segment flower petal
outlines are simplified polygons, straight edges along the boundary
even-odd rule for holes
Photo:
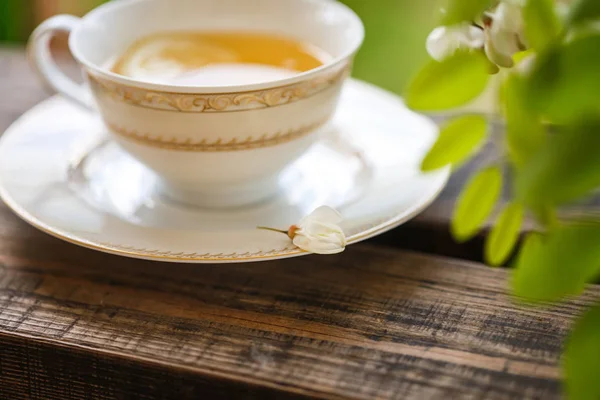
[[[497,32],[495,34],[493,30],[490,34],[490,39],[493,43],[494,47],[496,51],[507,56],[511,56],[520,51],[519,44],[519,39],[518,35],[514,32],[506,30],[502,30]]]
[[[497,65],[502,67],[509,68],[513,66],[514,62],[511,56],[501,52],[496,49],[494,41],[490,37],[488,32],[486,30],[486,38],[485,47],[484,47],[486,55],[490,61]]]
[[[516,1],[505,1],[500,3],[492,15],[492,19],[491,26],[488,26],[485,31],[485,52],[489,59],[496,64],[503,67],[511,67],[515,64],[512,59],[513,55],[523,50],[527,46],[524,33],[524,25],[522,11],[522,3]]]
[[[308,220],[298,232],[297,230],[297,234],[302,234],[306,236],[313,237],[317,238],[325,235],[335,234],[344,235],[343,231],[340,226],[330,223],[326,223],[319,220]]]
[[[503,1],[497,8],[493,16],[493,23],[492,28],[496,27],[501,30],[506,30],[514,32],[522,32],[524,23],[523,24],[522,6],[518,4],[512,4],[509,2]]]
[[[442,26],[436,28],[431,32],[427,38],[426,43],[426,49],[430,56],[437,61],[441,61],[445,58],[449,56],[456,49],[452,49],[450,45],[450,41],[447,36],[447,28]]]
[[[305,220],[317,220],[321,222],[333,224],[337,224],[341,222],[343,218],[340,213],[336,210],[330,207],[326,206],[321,206],[313,211],[309,216],[305,217],[304,221]]]
[[[347,243],[345,235],[341,227],[336,224],[342,220],[342,216],[335,210],[326,206],[318,208],[305,218],[297,225],[298,229],[295,230],[292,239],[293,243],[301,249],[310,252],[320,254],[333,254],[338,253],[344,250]]]
[[[305,236],[301,235],[297,235],[293,240],[294,245],[305,251],[317,254],[335,254],[343,252],[345,250],[345,246],[338,243],[325,243],[318,241],[312,240]]]
[[[446,57],[450,56],[460,49],[473,49],[482,47],[484,43],[484,35],[482,30],[468,24],[462,24],[453,26],[441,26],[434,29],[429,35],[426,42],[426,48],[431,57],[438,61],[442,61]]]

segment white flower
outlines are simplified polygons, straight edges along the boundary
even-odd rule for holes
[[[327,206],[323,206],[318,208],[309,215],[302,219],[298,225],[293,226],[289,229],[288,234],[296,246],[303,250],[318,254],[335,254],[344,251],[347,243],[345,235],[343,231],[338,225],[342,220],[342,216],[335,210]]]
[[[297,225],[291,225],[287,231],[267,227],[259,226],[258,229],[272,231],[285,234],[292,240],[294,245],[305,251],[318,254],[335,254],[344,251],[347,244],[345,235],[339,224],[342,220],[340,213],[328,206],[322,206],[313,211],[311,214],[303,218]]]
[[[524,26],[521,3],[517,0],[511,0],[500,3],[493,14],[490,15],[491,19],[490,25],[487,26],[485,32],[485,51],[488,58],[497,65],[508,68],[513,66],[513,55],[525,49],[527,44],[524,33]]]
[[[433,59],[440,61],[447,57],[453,55],[458,49],[475,49],[484,46],[484,32],[479,28],[466,23],[452,26],[441,26],[434,29],[429,35],[426,42],[426,47],[428,52]]]

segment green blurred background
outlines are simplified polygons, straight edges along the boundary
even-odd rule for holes
[[[427,57],[424,47],[425,38],[434,25],[437,15],[435,6],[439,0],[341,0],[356,11],[366,24],[367,37],[364,46],[356,60],[354,76],[383,87],[399,94],[409,78]],[[108,0],[0,0],[0,45],[6,46],[23,44],[34,27],[46,18],[58,13],[69,13],[81,16],[91,9]]]

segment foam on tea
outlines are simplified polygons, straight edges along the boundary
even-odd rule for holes
[[[236,32],[171,32],[155,34],[137,41],[119,58],[112,68],[113,72],[140,80],[163,84],[209,86],[238,85],[255,83],[284,78],[319,67],[330,58],[326,53],[312,45],[284,37],[258,33]]]

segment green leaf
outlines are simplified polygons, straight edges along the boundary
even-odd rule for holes
[[[555,0],[527,0],[523,10],[525,33],[530,46],[539,52],[544,50],[559,36],[561,29],[561,25],[555,9]]]
[[[19,42],[24,40],[27,36],[27,16],[26,11],[32,6],[25,6],[19,1],[5,1],[0,1],[0,41],[10,41]]]
[[[547,229],[547,230],[556,227],[559,222],[558,216],[557,214],[557,210],[551,206],[547,205],[543,205],[531,210],[534,214],[538,223],[543,227]]]
[[[544,240],[543,234],[533,231],[528,233],[525,237],[514,266],[517,272],[521,265],[529,265],[534,256],[539,252]],[[513,290],[515,294],[520,293],[526,293],[526,287],[521,287],[522,279],[517,280],[516,278],[517,274],[515,273],[512,280]]]
[[[569,14],[567,18],[568,25],[574,25],[589,21],[597,20],[600,19],[600,1],[596,0],[575,0],[574,4],[571,6]]]
[[[479,20],[483,12],[491,7],[492,0],[448,0],[445,8],[444,9],[444,16],[442,19],[442,25],[452,25],[464,22],[473,22]]]
[[[566,390],[568,399],[585,400],[595,400],[600,399],[600,382],[598,382],[598,371],[600,371],[600,307],[596,306],[586,312],[584,316],[577,321],[571,334],[566,343],[563,365],[564,374],[566,379]]]
[[[405,95],[406,104],[412,109],[424,111],[436,111],[449,109],[463,105],[474,99],[484,91],[489,78],[487,71],[488,64],[482,54],[470,52],[458,52],[440,62],[432,60],[424,67],[408,85]]]
[[[507,128],[506,137],[509,155],[516,166],[522,166],[531,156],[537,152],[544,142],[546,137],[546,132],[540,120],[539,116],[527,109],[523,101],[524,81],[518,75],[512,74],[505,82],[502,89],[504,111]]]
[[[597,115],[600,111],[600,104],[598,95],[600,91],[600,34],[592,36],[584,36],[558,47],[552,48],[540,57],[527,81],[524,94],[529,107],[541,114],[551,121],[559,123],[567,123],[578,120],[588,115]]]
[[[422,171],[432,171],[452,163],[455,166],[463,162],[475,151],[482,142],[486,134],[486,121],[484,117],[468,115],[461,117],[455,118],[442,127],[440,134],[436,142],[424,159],[421,165]]]
[[[524,239],[514,264],[513,274],[510,281],[513,294],[522,298],[523,299],[527,298],[531,283],[531,279],[527,277],[526,271],[524,272],[533,262],[536,256],[540,252],[543,245],[544,239],[543,234],[534,231],[527,234]]]
[[[478,172],[468,183],[458,199],[451,224],[451,231],[456,240],[461,241],[465,241],[473,237],[481,228],[486,221],[493,209],[500,195],[502,187],[502,173],[499,167],[498,166],[488,167]]]
[[[513,277],[513,290],[516,295],[528,301],[555,301],[569,295],[579,294],[584,288],[586,283],[595,277],[600,270],[600,225],[584,224],[557,227],[542,239],[537,235],[528,237],[521,252]]]
[[[495,266],[501,265],[508,259],[518,240],[524,214],[524,206],[518,203],[508,203],[500,215],[496,223],[486,241],[485,248],[485,256],[488,263]]]
[[[535,208],[544,205],[560,205],[579,198],[589,193],[600,186],[600,121],[590,122],[585,123],[561,129],[550,136],[546,144],[518,171],[515,184],[517,197],[530,207]]]

